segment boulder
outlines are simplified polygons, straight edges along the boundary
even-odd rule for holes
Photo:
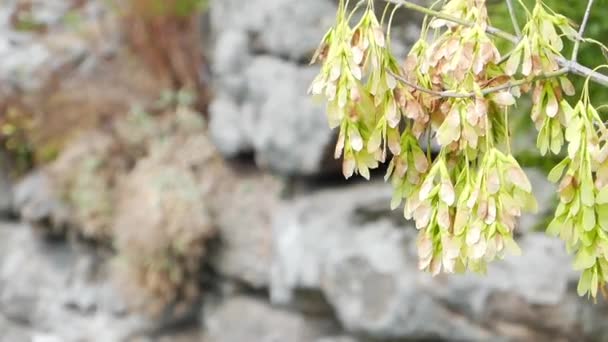
[[[555,209],[558,203],[557,190],[557,185],[550,182],[547,178],[547,174],[538,169],[532,168],[526,168],[525,171],[529,179],[533,189],[533,191],[538,203],[538,211],[535,213],[524,213],[520,219],[520,224],[521,230],[528,230],[545,231],[551,219],[554,215]]]
[[[70,221],[70,212],[66,204],[62,201],[57,187],[47,172],[43,170],[39,170],[31,173],[23,177],[20,181],[16,183],[14,188],[13,205],[14,210],[23,221],[40,228],[54,235],[63,234]]]
[[[126,341],[133,336],[142,335],[150,331],[153,324],[144,318],[129,314],[125,310],[125,306],[105,275],[105,268],[94,253],[78,248],[72,247],[62,242],[41,240],[27,225],[17,225],[0,223],[0,327],[4,328],[8,322],[8,330],[2,329],[0,341],[7,342],[32,340],[37,341],[75,341],[80,340],[103,341]]]
[[[216,190],[209,204],[212,209],[214,220],[219,236],[211,262],[214,267],[222,276],[243,282],[252,287],[259,289],[268,288],[273,255],[272,221],[279,204],[283,183],[275,177],[255,170],[248,170],[242,165],[231,167],[227,165],[222,173],[221,187]]]
[[[70,3],[60,0],[36,0],[32,1],[14,0],[6,0],[0,10],[0,83],[15,90],[31,92],[41,90],[55,73],[66,68],[72,68],[91,56],[91,36],[87,37],[73,30],[66,30],[66,17],[70,14],[71,8]],[[104,8],[94,1],[84,1],[82,8],[78,11],[83,23],[88,24],[95,21]],[[28,29],[23,27],[24,25],[15,24],[13,20],[20,17],[27,18],[24,26],[32,26]],[[51,33],[40,38],[40,31]],[[27,12],[28,7],[33,9]]]
[[[297,1],[291,0],[251,1],[245,2],[230,0],[214,4],[210,10],[211,25],[214,33],[213,80],[217,95],[210,105],[210,133],[220,152],[230,157],[253,152],[258,166],[285,174],[309,175],[324,171],[324,158],[333,134],[327,127],[323,105],[313,101],[306,92],[319,68],[302,65],[311,56],[320,40],[333,21],[336,7],[334,2],[327,0]]]
[[[239,75],[234,76],[241,78],[236,82],[246,88],[240,92],[245,93],[242,100],[229,95],[230,90],[218,92],[218,97],[210,104],[210,135],[220,151],[227,156],[234,156],[240,153],[253,152],[258,166],[285,174],[314,174],[320,172],[327,148],[332,138],[332,132],[328,129],[323,105],[316,103],[305,93],[316,73],[316,67],[300,67],[272,56],[261,56],[252,58],[246,69]]]
[[[237,0],[227,0],[213,5],[211,9],[211,21],[213,30],[218,34],[233,29],[252,33],[251,48],[258,53],[280,56],[293,61],[305,60],[310,57],[324,34],[334,22],[336,7],[335,0],[315,0],[305,1],[283,0],[255,0],[244,3]],[[249,14],[243,17],[242,13]]]
[[[317,340],[314,342],[359,342],[354,337],[346,336],[338,336],[336,337],[325,337]]]
[[[204,340],[208,342],[240,342],[244,341],[267,342],[280,342],[284,341],[297,342],[306,342],[315,341],[326,336],[331,336],[337,329],[332,323],[325,320],[308,317],[272,306],[262,300],[241,295],[228,298],[214,305],[208,305],[205,309],[203,316],[203,323],[206,335]]]

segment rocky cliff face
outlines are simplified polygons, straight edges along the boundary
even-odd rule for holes
[[[608,339],[607,307],[576,296],[576,276],[569,266],[571,261],[560,242],[532,229],[543,223],[543,215],[524,217],[518,238],[525,255],[492,264],[487,276],[463,275],[431,277],[416,270],[415,228],[398,211],[389,211],[391,187],[380,181],[343,181],[325,152],[332,146],[333,133],[327,129],[323,108],[305,94],[317,69],[307,61],[321,36],[333,20],[335,0],[225,0],[213,2],[208,15],[211,32],[209,48],[213,95],[207,129],[189,112],[151,117],[131,116],[86,131],[68,144],[55,162],[11,185],[5,168],[0,168],[0,211],[17,215],[22,223],[0,223],[0,342],[51,341],[357,342],[438,340],[447,341],[602,341]],[[539,171],[528,170],[543,213],[551,207],[553,188]],[[172,314],[151,317],[134,309],[130,303],[142,299],[174,305]],[[402,15],[395,48],[403,52],[416,31],[416,18]],[[44,71],[59,52],[49,51],[43,62],[22,67],[33,78]],[[9,64],[0,61],[0,80],[21,81],[11,59]],[[115,267],[137,258],[137,272],[124,274],[116,281]],[[30,35],[20,42],[18,51],[28,51],[42,42]],[[52,1],[35,3],[53,13],[65,13],[66,9]],[[188,267],[165,266],[165,259]],[[87,55],[94,71],[96,54]],[[0,32],[7,27],[0,15]],[[24,83],[19,86],[36,88],[40,85]],[[133,286],[125,293],[124,281]]]

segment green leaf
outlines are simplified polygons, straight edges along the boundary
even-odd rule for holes
[[[587,248],[581,248],[576,255],[573,267],[576,270],[585,270],[591,267],[595,264],[597,258],[592,248],[585,247]]]

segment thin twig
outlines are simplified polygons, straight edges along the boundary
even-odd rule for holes
[[[594,0],[588,0],[588,2],[584,17],[579,30],[578,35],[574,44],[571,61],[576,62],[578,57],[578,53],[580,48],[581,41],[582,41],[590,15]]]
[[[553,78],[565,75],[569,72],[568,68],[563,68],[556,71],[535,76],[524,79],[516,80],[500,85],[483,89],[480,94],[484,96],[497,92],[509,89],[540,80]],[[468,98],[475,97],[479,94],[474,92],[466,93],[460,93],[452,91],[437,91],[422,87],[411,82],[405,78],[390,71],[387,72],[401,82],[421,92],[443,98]]]
[[[515,13],[513,5],[512,0],[505,0],[511,19],[514,31],[515,31],[517,37],[521,37],[521,30]]]
[[[386,1],[415,11],[458,24],[463,26],[470,27],[474,26],[475,24],[450,15],[445,13],[433,10],[406,0],[384,0]],[[495,27],[488,26],[486,30],[487,33],[504,39],[516,44],[520,41],[516,36],[514,36]]]
[[[560,57],[556,59],[561,68],[567,68],[569,72],[583,77],[587,77],[594,82],[608,88],[608,76],[599,72],[594,71],[578,63],[578,62]],[[385,0],[385,1],[432,16],[459,24],[470,28],[476,24],[468,22],[461,19],[418,5],[406,0]],[[485,29],[487,33],[504,39],[516,44],[519,42],[519,39],[515,36],[494,27],[489,26]]]
[[[562,57],[558,57],[557,61],[560,66],[568,68],[570,73],[578,75],[582,77],[587,78],[596,83],[605,87],[608,87],[608,76],[599,72],[593,70],[585,66],[578,63],[579,62],[570,61]]]

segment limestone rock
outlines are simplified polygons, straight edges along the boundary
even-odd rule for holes
[[[27,175],[15,184],[14,191],[13,206],[15,211],[23,221],[42,228],[49,231],[53,234],[63,234],[70,221],[69,210],[66,204],[61,200],[57,187],[47,172],[40,170]]]
[[[330,335],[336,328],[331,324],[312,318],[308,318],[301,315],[274,307],[260,300],[244,296],[235,296],[206,309],[204,313],[204,327],[206,331],[205,341],[212,342],[240,342],[244,341],[271,342],[287,341],[294,342],[309,342]]]
[[[213,200],[209,202],[214,214],[214,223],[218,229],[219,237],[218,245],[211,264],[224,276],[244,282],[256,288],[264,288],[268,286],[270,279],[270,272],[273,256],[272,233],[272,222],[279,204],[282,183],[276,177],[253,170],[245,171],[243,166],[237,166],[233,168],[227,166],[222,174],[222,186],[216,190]]]
[[[299,67],[275,57],[264,56],[253,58],[242,74],[239,83],[246,86],[244,99],[240,100],[231,96],[225,92],[220,92],[217,98],[210,106],[210,135],[220,151],[229,156],[254,151],[258,166],[287,174],[312,174],[320,172],[327,147],[331,140],[332,132],[328,129],[323,106],[315,102],[305,93],[316,72],[315,67]]]
[[[44,340],[43,337],[52,337],[60,341],[88,340],[93,341],[123,341],[151,328],[151,322],[143,318],[127,314],[124,305],[105,275],[104,267],[100,265],[95,254],[74,248],[62,242],[49,242],[42,240],[27,226],[0,224],[0,327],[4,327],[8,321],[8,330],[1,329],[0,341],[7,342],[33,340]]]
[[[211,7],[211,24],[215,38],[213,65],[214,81],[217,95],[210,105],[210,133],[213,140],[224,155],[231,156],[253,152],[258,165],[285,174],[315,174],[325,169],[323,162],[332,133],[327,127],[323,105],[314,103],[306,92],[318,69],[314,67],[302,66],[302,62],[310,58],[325,30],[329,28],[335,15],[336,3],[328,0],[298,1],[290,0],[251,1],[245,2],[229,0],[220,2]],[[240,13],[249,13],[245,17]]]

